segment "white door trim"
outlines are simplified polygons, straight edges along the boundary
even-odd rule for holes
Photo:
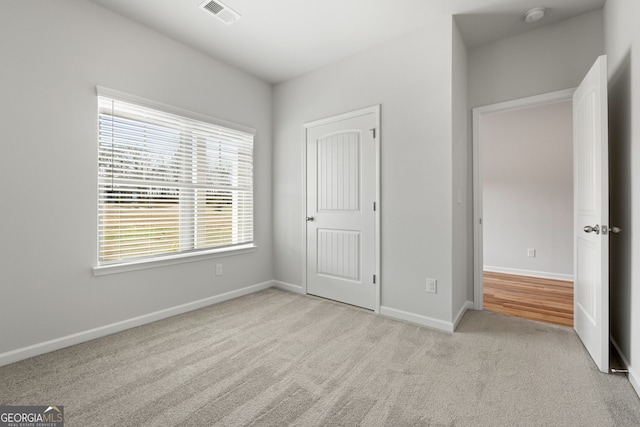
[[[307,227],[305,218],[307,214],[307,151],[306,147],[307,135],[307,131],[312,128],[369,114],[374,114],[375,120],[376,138],[374,139],[375,145],[375,157],[376,161],[375,170],[376,174],[375,181],[375,195],[376,203],[374,232],[375,232],[374,240],[375,244],[374,253],[374,271],[376,276],[375,289],[375,301],[374,312],[379,313],[381,301],[381,280],[380,267],[381,263],[380,218],[381,207],[380,200],[380,180],[381,176],[380,167],[381,162],[380,155],[381,138],[380,125],[380,112],[381,106],[379,104],[373,106],[309,122],[303,123],[302,134],[302,184],[303,196],[302,201],[303,205],[302,210],[303,214],[301,220],[303,257],[302,261],[303,283],[303,293],[307,295],[307,235],[306,231]]]
[[[472,109],[473,145],[473,170],[474,218],[473,228],[474,238],[474,310],[483,310],[483,244],[482,211],[483,206],[482,195],[482,166],[481,157],[483,141],[481,139],[482,120],[486,115],[517,110],[525,108],[540,106],[571,100],[576,88],[572,88],[539,95],[478,107]]]

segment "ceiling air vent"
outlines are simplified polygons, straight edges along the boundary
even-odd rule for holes
[[[211,0],[207,0],[200,4],[201,9],[212,14],[226,24],[229,25],[240,19],[240,15],[229,7],[218,1]]]

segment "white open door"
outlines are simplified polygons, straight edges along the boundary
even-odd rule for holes
[[[341,116],[305,125],[306,131],[306,273],[307,293],[374,310],[376,309],[376,213],[375,209],[376,195],[376,165],[377,109],[364,111],[360,114]]]
[[[608,153],[607,74],[606,56],[601,56],[597,60],[575,93],[573,99],[574,131],[574,313],[574,328],[599,369],[603,372],[609,372],[609,226]]]

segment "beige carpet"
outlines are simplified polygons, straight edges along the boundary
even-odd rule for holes
[[[328,425],[443,426],[636,426],[640,424],[640,401],[625,377],[599,373],[571,329],[506,317],[488,312],[467,312],[456,334],[445,334],[336,303],[272,289],[0,368],[0,405],[65,405],[66,426],[132,426],[289,425],[312,426]]]

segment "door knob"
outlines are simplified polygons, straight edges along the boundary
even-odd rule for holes
[[[584,227],[584,231],[587,233],[595,232],[595,234],[599,234],[600,233],[600,229],[599,225],[594,225],[596,226],[586,226]]]
[[[616,234],[620,233],[621,230],[622,229],[616,226],[614,226],[610,228],[611,233]]]
[[[312,216],[307,216],[306,219],[307,222],[311,222],[314,221],[315,218]]]

